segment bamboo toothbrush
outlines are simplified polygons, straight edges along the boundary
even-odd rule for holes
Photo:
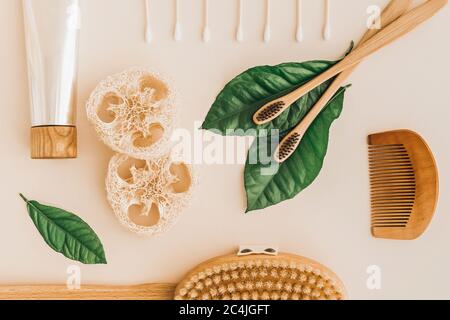
[[[330,0],[325,0],[325,17],[323,33],[323,39],[327,41],[328,40],[331,38],[331,13]]]
[[[268,103],[258,110],[254,115],[253,119],[256,125],[261,125],[267,123],[275,119],[297,100],[316,87],[345,70],[359,63],[366,57],[392,42],[412,30],[420,24],[429,19],[447,4],[448,0],[429,0],[429,1],[411,10],[387,26],[351,53],[340,62],[317,77],[304,85],[285,96]],[[291,139],[287,146],[291,147],[282,150],[290,154],[275,158],[281,162],[287,159],[302,139],[302,133]],[[312,122],[325,105],[317,105],[311,110],[305,123]]]
[[[303,13],[302,0],[297,0],[297,16],[296,35],[296,41],[300,43],[301,41],[302,43],[304,35],[303,32]]]
[[[209,0],[204,0],[204,26],[202,34],[202,38],[205,43],[209,42],[211,36],[209,24],[209,4],[210,6]]]
[[[275,160],[281,163],[288,159],[296,149],[300,143],[303,136],[322,109],[324,108],[355,69],[357,64],[341,73],[329,87],[309,113],[281,142],[275,152]],[[404,14],[412,5],[412,0],[392,0],[384,10],[381,17],[382,27],[384,27],[388,25]],[[375,35],[380,30],[373,29],[369,29],[360,41],[359,46],[360,46]]]
[[[182,40],[182,32],[180,18],[180,0],[175,0],[175,16],[176,22],[175,20],[174,37],[175,41],[179,42],[180,41]]]
[[[271,0],[266,0],[266,21],[264,33],[264,42],[266,43],[270,42],[271,38]]]
[[[244,41],[243,21],[243,9],[244,11],[243,4],[243,0],[237,0],[239,1],[239,5],[238,24],[236,35],[236,40],[241,43]]]
[[[146,18],[146,29],[145,36],[146,42],[150,44],[151,43],[153,39],[153,35],[151,25],[151,17],[150,0],[145,0]]]

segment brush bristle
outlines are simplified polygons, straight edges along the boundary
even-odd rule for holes
[[[176,300],[182,300],[256,300],[340,300],[344,298],[343,289],[336,285],[332,278],[320,270],[307,265],[299,265],[273,260],[260,260],[249,260],[242,264],[225,263],[213,269],[210,276],[202,280],[197,274],[193,276],[177,291]]]
[[[280,162],[282,162],[289,158],[295,151],[299,144],[301,139],[301,135],[298,133],[294,132],[286,139],[282,141],[278,150],[277,157]]]
[[[413,209],[416,193],[416,181],[414,171],[413,164],[407,150],[403,144],[390,144],[386,145],[369,145],[369,162],[371,191],[372,223],[372,228],[403,228],[407,226]]]
[[[264,122],[269,120],[276,116],[281,112],[285,105],[286,104],[282,101],[278,101],[269,105],[258,111],[256,118],[259,122]]]

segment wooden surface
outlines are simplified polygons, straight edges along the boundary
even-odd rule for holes
[[[344,284],[336,274],[332,270],[316,261],[308,258],[293,254],[287,253],[281,253],[275,256],[265,255],[258,255],[238,256],[234,254],[216,257],[208,260],[200,264],[190,271],[186,275],[176,288],[175,293],[175,297],[180,296],[180,290],[186,287],[187,282],[191,281],[192,277],[204,273],[205,270],[224,265],[230,266],[234,264],[236,265],[241,262],[255,261],[282,261],[299,265],[311,266],[313,269],[317,269],[321,271],[321,273],[327,274],[335,285],[341,292],[343,299],[348,298]]]
[[[173,300],[175,285],[171,284],[144,284],[146,285],[128,286],[83,286],[79,289],[70,290],[65,286],[56,286],[52,285],[44,286],[0,286],[0,300]]]
[[[372,232],[375,237],[382,238],[404,240],[414,240],[423,234],[432,220],[437,205],[439,190],[439,185],[437,167],[433,155],[426,142],[417,133],[407,130],[397,130],[384,133],[369,135],[369,146],[371,154],[372,218]]]
[[[76,127],[70,126],[44,126],[42,127],[33,127],[31,130],[31,157],[34,159],[58,159],[77,158],[77,131]]]
[[[361,46],[350,53],[342,60],[331,68],[299,88],[290,93],[285,96],[268,103],[258,110],[254,115],[253,119],[255,124],[260,125],[270,122],[276,118],[296,101],[309,92],[318,86],[347,69],[359,63],[372,54],[413,30],[419,25],[433,16],[447,4],[448,0],[430,0],[425,3],[416,7],[392,23],[372,37]],[[258,116],[271,106],[282,101],[285,105],[271,117],[266,118],[264,121],[258,120]]]
[[[295,151],[301,141],[303,136],[322,110],[324,108],[353,72],[359,64],[357,64],[341,72],[324,93],[319,100],[301,122],[287,135],[283,139],[275,152],[275,159],[280,163],[286,161]],[[381,18],[381,26],[384,28],[397,19],[410,9],[412,4],[412,0],[391,0],[382,13]],[[357,46],[357,49],[359,47],[380,31],[377,29],[369,29],[365,34]],[[284,147],[286,142],[297,134],[300,137],[297,142],[294,148],[287,149]],[[279,149],[283,147],[283,151]]]

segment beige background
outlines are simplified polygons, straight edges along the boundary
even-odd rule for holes
[[[172,77],[182,99],[180,126],[194,131],[194,121],[202,121],[215,96],[227,81],[246,68],[256,65],[322,58],[335,59],[343,53],[352,39],[357,40],[365,30],[366,8],[372,4],[385,5],[385,0],[333,0],[333,40],[326,42],[321,41],[322,1],[305,0],[305,42],[297,44],[293,41],[295,13],[293,0],[273,0],[273,41],[267,45],[262,44],[264,9],[263,0],[246,0],[245,32],[247,41],[241,45],[234,41],[237,0],[211,0],[212,42],[206,45],[201,42],[201,0],[182,0],[183,43],[172,42],[173,1],[153,0],[155,40],[150,46],[143,42],[144,15],[142,0],[82,0],[84,16],[80,52],[79,87],[79,159],[71,161],[33,161],[29,159],[29,107],[22,23],[21,0],[0,0],[0,91],[2,110],[0,119],[1,159],[0,284],[65,283],[67,267],[72,263],[48,248],[29,219],[18,193],[22,192],[31,198],[76,212],[94,228],[103,241],[109,262],[108,266],[82,266],[83,283],[112,284],[129,284],[162,281],[179,281],[187,270],[206,259],[231,252],[241,243],[269,243],[277,245],[284,251],[300,254],[317,260],[334,269],[346,284],[351,298],[450,298],[450,280],[446,275],[450,267],[450,223],[448,194],[450,179],[448,132],[449,109],[448,92],[450,12],[448,8],[411,34],[375,55],[357,69],[350,81],[354,85],[348,92],[342,118],[334,124],[329,152],[321,175],[311,187],[293,200],[255,214],[245,215],[241,165],[198,166],[201,181],[192,205],[173,229],[159,238],[140,238],[122,228],[116,220],[106,200],[104,186],[106,168],[112,152],[100,142],[86,119],[84,104],[95,85],[106,76],[132,66],[150,65]],[[437,213],[427,233],[417,241],[407,242],[376,240],[369,234],[369,193],[365,138],[368,133],[403,127],[417,130],[427,139],[434,152],[440,169],[441,195]],[[382,290],[372,292],[366,288],[366,268],[374,263],[382,269]]]

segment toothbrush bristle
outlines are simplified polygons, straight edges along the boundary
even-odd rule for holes
[[[295,151],[299,144],[301,140],[301,136],[299,133],[293,132],[288,138],[283,141],[282,142],[278,150],[278,154],[276,156],[279,161],[282,162],[288,159]]]
[[[256,117],[256,120],[260,122],[265,122],[273,118],[279,114],[284,108],[286,102],[280,101],[268,105],[259,111]]]

